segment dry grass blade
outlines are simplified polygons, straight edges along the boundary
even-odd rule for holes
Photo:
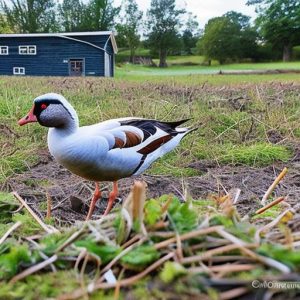
[[[232,264],[226,264],[224,265],[220,265],[208,267],[208,269],[212,272],[220,272],[224,273],[239,272],[252,270],[258,267],[258,265],[252,264],[240,264],[236,265]],[[187,268],[188,272],[196,274],[199,273],[207,273],[207,271],[202,267],[194,267],[190,268]]]
[[[260,214],[264,212],[270,208],[278,204],[284,200],[285,200],[285,197],[279,197],[263,207],[259,209],[254,213],[256,214]]]
[[[51,211],[52,203],[52,199],[48,191],[46,192],[47,206],[47,212],[46,217],[47,219],[51,218]]]
[[[139,221],[141,224],[143,221],[143,212],[144,204],[146,199],[146,195],[145,191],[146,185],[144,182],[136,181],[134,182],[133,191],[133,202],[132,200],[133,208],[132,206],[133,221]]]
[[[126,248],[137,241],[141,239],[142,236],[138,234],[136,235],[132,238],[123,244],[122,245],[122,249],[125,249]]]
[[[183,258],[181,262],[184,264],[188,264],[201,261],[204,260],[206,260],[216,255],[222,254],[233,250],[240,249],[242,248],[244,250],[247,248],[241,246],[237,244],[231,244],[229,245],[228,245],[216,248],[205,252],[199,255],[187,257]],[[247,247],[250,248],[256,248],[256,245],[252,244],[248,244]]]
[[[26,208],[29,213],[37,222],[47,233],[57,233],[60,232],[56,229],[45,224],[37,215],[29,206],[23,198],[16,192],[12,192],[13,196]]]
[[[46,260],[31,267],[27,269],[15,276],[10,280],[10,283],[14,284],[16,282],[38,271],[53,263],[57,260],[58,256],[57,255],[53,255],[53,256]]]
[[[249,289],[244,287],[240,287],[224,292],[220,293],[219,295],[219,299],[222,300],[228,300],[232,299],[237,298],[245,294],[249,291]]]
[[[146,199],[146,183],[141,181],[135,181],[132,188],[130,193],[124,202],[123,207],[123,209],[127,211],[128,212],[131,219],[134,224],[138,225],[139,230],[145,235],[147,235],[146,228],[145,230],[143,222],[144,218],[144,214],[143,211]]]
[[[7,231],[2,237],[0,240],[0,245],[6,240],[9,235],[21,225],[23,224],[19,221],[17,222],[7,230]]]
[[[258,261],[270,267],[272,267],[278,270],[284,274],[288,274],[291,273],[291,269],[282,263],[275,260],[271,258],[260,255],[256,255]]]
[[[286,214],[291,212],[291,209],[287,209],[277,217],[271,222],[264,226],[258,229],[255,234],[255,240],[259,245],[260,239],[260,235],[265,232],[269,230],[273,227],[277,225],[280,221]]]
[[[247,243],[239,239],[231,234],[227,232],[222,228],[218,228],[216,231],[219,235],[231,242],[238,245],[243,247],[248,245],[247,244]]]
[[[222,226],[215,226],[211,227],[194,231],[184,234],[183,234],[179,236],[181,241],[183,241],[189,239],[194,238],[198,236],[209,234],[215,232],[216,232],[217,229],[220,229],[224,227]],[[162,242],[158,243],[154,245],[155,249],[159,249],[164,248],[177,241],[177,237],[176,236],[174,237],[169,239]]]
[[[261,201],[262,205],[265,205],[268,198],[272,192],[279,183],[287,173],[288,169],[286,168],[285,167],[282,171],[277,177],[269,188],[266,192]]]
[[[104,283],[102,282],[98,283],[98,282],[91,284],[88,288],[88,293],[91,293],[97,290],[102,289],[107,289],[116,288],[116,286],[122,287],[129,286],[135,283],[139,280],[143,278],[151,272],[156,269],[160,266],[165,262],[173,258],[176,255],[172,252],[166,255],[155,262],[139,274],[133,276],[126,279],[121,280],[116,283]],[[58,300],[66,300],[77,299],[81,297],[86,293],[82,289],[78,289],[71,294],[65,295],[58,297]]]

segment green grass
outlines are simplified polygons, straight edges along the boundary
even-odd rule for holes
[[[233,72],[237,71],[266,70],[287,69],[291,69],[300,70],[300,62],[283,62],[261,63],[244,63],[234,64],[220,65],[214,62],[211,66],[197,65],[193,66],[182,66],[185,64],[192,64],[202,60],[200,56],[190,56],[184,57],[170,57],[169,64],[171,65],[167,68],[160,69],[162,68],[151,67],[139,65],[130,65],[132,64],[118,65],[116,68],[116,77],[119,78],[129,77],[150,76],[176,76],[199,75],[203,74],[207,75],[211,75],[219,73],[221,71],[226,71]],[[299,78],[299,74],[284,74],[287,75],[292,75],[292,78]],[[267,75],[253,75],[259,78]],[[240,76],[238,77],[243,77],[246,75]],[[231,75],[226,75],[227,77]]]
[[[285,145],[277,146],[270,145],[266,134],[271,129],[281,134],[284,139],[297,141],[300,136],[299,130],[300,104],[296,89],[284,88],[276,83],[300,84],[300,76],[296,74],[226,76],[212,75],[155,76],[155,72],[162,74],[173,72],[181,73],[186,71],[203,67],[174,67],[164,70],[139,66],[126,65],[116,70],[116,79],[94,78],[70,78],[66,79],[56,78],[0,77],[1,86],[0,93],[0,144],[1,154],[0,183],[13,174],[22,172],[39,161],[39,151],[47,148],[46,138],[48,130],[34,123],[21,127],[17,126],[17,120],[26,114],[30,108],[35,97],[48,92],[62,93],[74,106],[78,113],[81,125],[86,125],[113,118],[131,116],[170,120],[193,118],[187,125],[199,126],[198,130],[185,138],[177,149],[157,162],[148,172],[157,175],[198,176],[200,171],[187,167],[193,162],[202,158],[225,164],[265,165],[277,161],[285,161],[293,154]],[[245,106],[241,112],[233,107],[229,100],[240,96],[245,99]],[[269,67],[300,67],[300,63],[293,63],[285,65],[281,63],[272,63]],[[247,64],[248,68],[266,67],[266,64],[253,65]],[[226,66],[238,69],[242,65]],[[47,181],[38,184],[47,186]],[[170,57],[173,62],[180,59]]]
[[[252,166],[252,165],[261,166],[266,166],[271,164],[276,161],[281,161],[286,162],[292,157],[292,153],[285,147],[280,145],[274,145],[266,143],[259,143],[248,146],[249,145],[242,145],[230,147],[227,148],[226,154],[225,154],[218,159],[221,163],[237,165],[235,164],[242,164]]]

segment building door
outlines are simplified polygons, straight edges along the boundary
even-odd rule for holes
[[[109,55],[109,54],[105,52],[104,59],[104,76],[107,77],[111,77],[111,55]]]
[[[72,76],[80,76],[84,75],[84,60],[82,59],[70,59],[69,62],[69,75]]]

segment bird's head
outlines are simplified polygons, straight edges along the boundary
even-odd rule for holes
[[[54,93],[49,93],[40,96],[34,99],[34,102],[32,107],[26,116],[19,120],[18,123],[21,126],[33,122],[37,122],[41,125],[47,127],[53,127],[60,128],[72,123],[78,124],[78,118],[75,110],[70,104],[62,95]]]

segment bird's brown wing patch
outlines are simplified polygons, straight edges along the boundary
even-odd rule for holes
[[[126,148],[128,147],[132,147],[137,145],[141,143],[142,141],[141,137],[135,133],[128,131],[123,132],[125,133],[126,137],[126,142],[125,146]]]
[[[125,143],[121,138],[115,137],[115,143],[112,149],[118,148],[122,148],[124,147]]]
[[[146,146],[139,150],[137,152],[143,155],[147,155],[153,152],[159,148],[162,145],[166,143],[172,139],[172,137],[171,135],[167,135],[162,137],[161,137],[153,141]]]
[[[121,139],[122,138],[115,137],[115,143],[112,149],[119,148],[126,148],[133,147],[141,143],[142,141],[141,137],[135,133],[129,131],[125,131],[126,138],[126,142]]]

